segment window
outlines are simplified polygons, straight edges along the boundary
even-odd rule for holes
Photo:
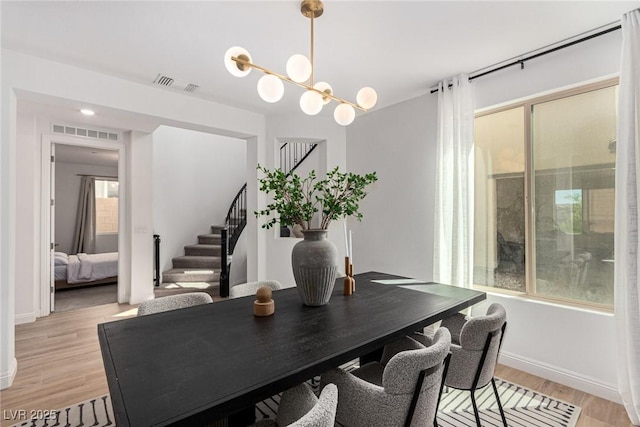
[[[105,180],[95,179],[95,186],[96,208],[96,234],[105,234],[118,233],[118,195],[119,185],[118,181],[110,180]]]
[[[474,284],[525,293],[529,295],[601,307],[611,307],[613,303],[614,195],[617,82],[609,81],[536,99],[477,115],[475,123],[475,199]]]
[[[556,219],[557,226],[560,231],[566,234],[582,234],[582,189],[571,189],[569,190],[555,190],[554,215]]]

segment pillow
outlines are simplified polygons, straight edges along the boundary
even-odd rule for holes
[[[68,263],[68,256],[66,253],[62,252],[54,252],[54,264],[55,266],[62,265],[67,265]]]

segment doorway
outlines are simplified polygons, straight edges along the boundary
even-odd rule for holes
[[[43,137],[43,159],[43,186],[48,200],[43,205],[43,242],[42,246],[43,268],[41,292],[41,315],[45,316],[52,312],[69,311],[99,305],[118,302],[119,247],[123,238],[121,219],[125,210],[123,160],[124,146],[121,142],[101,141],[86,141],[82,138],[47,135]]]

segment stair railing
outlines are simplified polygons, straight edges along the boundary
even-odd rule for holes
[[[153,235],[154,241],[154,286],[157,287],[160,285],[161,272],[160,269],[160,245],[161,241],[160,236],[161,235],[155,234]]]
[[[227,257],[228,251],[228,230],[226,227],[221,229],[221,271],[219,281],[219,292],[221,297],[229,297],[229,284],[230,286],[229,277],[229,262]]]
[[[247,217],[246,207],[247,205],[247,184],[245,183],[236,195],[229,209],[225,220],[225,224],[230,231],[228,244],[229,254],[232,254],[234,250],[241,233],[246,225]]]
[[[305,144],[295,143],[291,144],[285,143],[280,146],[280,169],[288,175],[294,172],[297,167],[314,151],[318,144]]]
[[[225,221],[226,229],[222,233],[222,246],[221,250],[222,256],[222,271],[220,281],[221,296],[228,296],[229,284],[227,254],[232,255],[238,240],[247,222],[247,184],[245,183],[235,196],[229,208]],[[289,175],[314,151],[318,144],[283,143],[280,147],[280,168]]]

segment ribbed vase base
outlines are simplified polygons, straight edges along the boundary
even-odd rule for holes
[[[335,283],[338,268],[335,265],[321,268],[307,268],[303,267],[293,268],[294,276],[298,291],[303,303],[308,306],[321,306],[325,305],[329,302]]]

